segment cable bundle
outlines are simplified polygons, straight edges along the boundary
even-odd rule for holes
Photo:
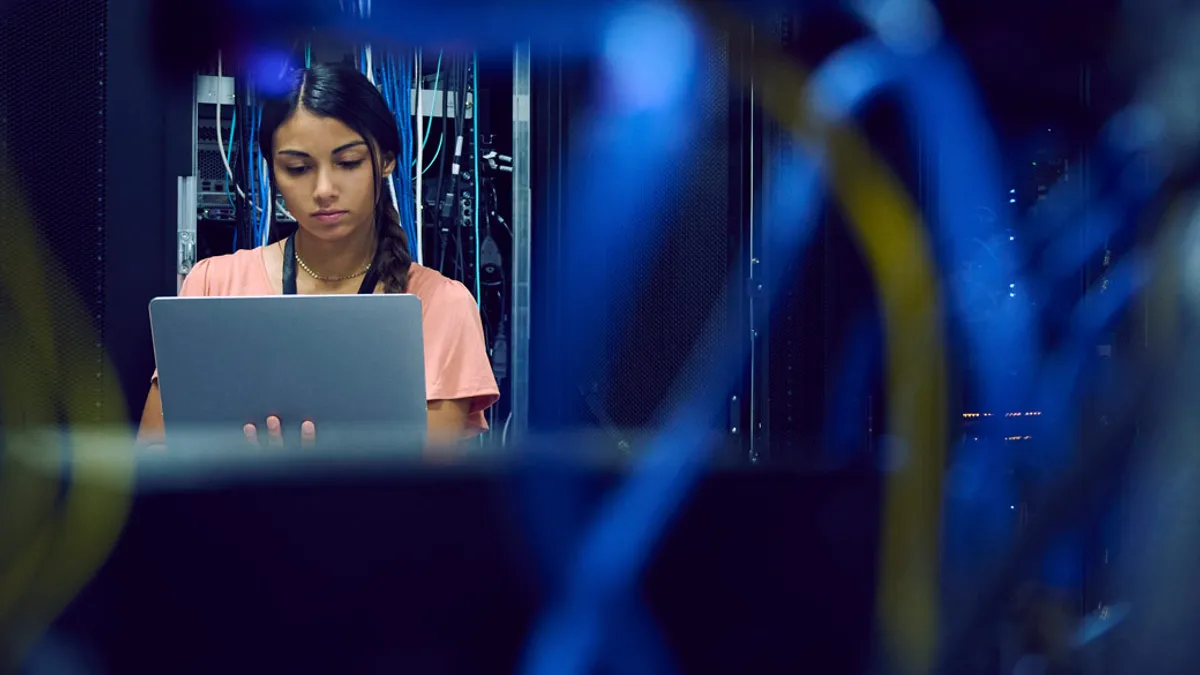
[[[261,120],[261,110],[256,108],[253,98],[253,90],[248,77],[243,76],[244,90],[235,103],[228,144],[224,141],[221,105],[218,98],[216,109],[218,146],[226,173],[228,194],[231,202],[238,210],[237,224],[235,228],[234,249],[244,246],[251,248],[266,244],[271,231],[270,223],[273,213],[266,162],[262,159],[255,141],[255,135]],[[243,124],[241,137],[237,135],[238,128],[236,124],[240,107],[244,119],[249,119],[250,124]],[[217,66],[218,82],[224,77],[222,57],[218,51]],[[238,231],[248,231],[245,239],[238,236]],[[234,153],[237,145],[242,145],[242,151]],[[233,170],[236,162],[237,171]]]
[[[440,137],[438,152],[425,168],[420,166],[424,148],[430,139],[433,123],[428,126],[418,152],[412,121],[415,115],[412,91],[422,83],[415,80],[415,55],[373,52],[369,45],[355,50],[358,68],[376,84],[397,121],[401,143],[400,156],[396,158],[396,168],[387,184],[389,195],[399,215],[401,225],[407,234],[414,260],[421,260],[417,223],[416,171],[428,171],[441,153],[444,134]],[[282,204],[273,204],[274,195],[267,163],[260,153],[256,137],[262,118],[261,107],[257,104],[249,78],[245,78],[246,86],[236,105],[234,119],[240,116],[249,123],[241,124],[241,135],[231,133],[228,151],[222,150],[230,180],[230,199],[240,205],[238,230],[243,236],[235,235],[234,248],[251,248],[267,244],[272,237],[274,213],[286,213]],[[306,43],[304,51],[304,67],[311,66],[311,46]],[[440,53],[434,87],[436,91],[441,75],[441,57]],[[354,14],[356,8],[352,4],[347,10]]]
[[[270,185],[268,167],[261,154],[258,144],[257,134],[261,123],[262,109],[253,100],[252,88],[247,86],[244,99],[243,111],[252,121],[249,126],[246,151],[241,154],[246,158],[244,171],[248,188],[244,201],[249,207],[246,214],[250,222],[250,241],[246,242],[248,249],[267,244],[271,233],[271,221],[275,212],[272,203],[273,191]]]
[[[398,123],[401,146],[401,156],[396,158],[396,168],[392,175],[389,186],[393,201],[400,216],[400,222],[407,235],[414,260],[421,256],[415,248],[418,240],[416,228],[416,200],[412,167],[414,163],[415,142],[412,122],[413,116],[412,99],[414,60],[410,55],[375,54],[373,61],[374,79]],[[364,53],[364,67],[367,60]]]
[[[439,52],[433,87],[434,97],[431,103],[431,108],[435,109],[439,100],[438,93],[443,86],[441,75],[443,53]],[[427,173],[441,154],[446,134],[442,133],[439,137],[438,145],[433,156],[425,166],[416,168],[423,174]],[[429,141],[433,126],[432,118],[425,130],[425,133],[420,146],[419,159],[423,160],[424,156],[424,151]],[[442,94],[441,98],[444,103],[445,95]],[[424,83],[419,83],[421,87]],[[414,167],[417,163],[418,162],[414,162]]]

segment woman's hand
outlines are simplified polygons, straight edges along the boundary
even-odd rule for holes
[[[266,419],[267,439],[267,447],[274,448],[280,448],[284,446],[281,420],[273,414]],[[301,447],[312,447],[315,443],[315,426],[313,422],[306,420],[301,425],[301,436],[300,441]],[[251,422],[243,427],[244,434],[248,442],[255,447],[262,447],[260,440],[257,426]]]

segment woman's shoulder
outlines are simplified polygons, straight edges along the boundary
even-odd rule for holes
[[[425,313],[436,307],[439,311],[460,311],[468,307],[477,309],[474,297],[462,282],[447,277],[436,270],[414,263],[410,267],[408,279],[408,292],[421,300]]]
[[[260,295],[272,293],[264,264],[263,247],[253,249],[242,249],[232,253],[208,257],[197,262],[187,276],[180,291],[180,295],[226,296],[235,295]]]
[[[262,265],[265,247],[258,247],[253,249],[240,249],[231,253],[208,257],[196,264],[198,266],[207,264],[211,271],[228,273],[237,270],[241,270]]]

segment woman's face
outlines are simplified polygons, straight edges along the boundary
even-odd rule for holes
[[[371,165],[371,154],[366,139],[336,119],[317,116],[300,108],[277,129],[274,135],[274,170],[277,186],[288,210],[297,220],[300,227],[319,239],[334,241],[373,226],[375,180]],[[394,168],[394,157],[380,157],[379,176],[388,176]]]

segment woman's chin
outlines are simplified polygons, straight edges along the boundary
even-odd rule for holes
[[[300,227],[311,237],[327,243],[334,243],[353,238],[361,229],[358,223],[339,222],[335,223],[326,223],[317,221],[300,223]]]

